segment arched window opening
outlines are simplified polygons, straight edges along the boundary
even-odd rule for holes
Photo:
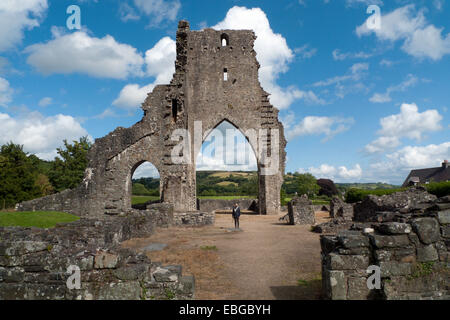
[[[208,199],[219,199],[223,198],[230,199],[257,199],[259,191],[257,167],[257,161],[253,149],[244,134],[232,124],[225,120],[209,133],[203,142],[202,147],[196,159],[196,174],[197,196],[199,199],[199,209],[202,210],[202,202]],[[256,201],[238,201],[243,213],[256,213]],[[221,207],[214,210],[217,213],[232,213],[229,209]]]
[[[159,172],[155,166],[149,162],[143,162],[136,168],[132,174],[132,185],[131,200],[132,208],[141,210],[145,210],[147,206],[153,203],[161,202],[160,189],[160,176]]]
[[[228,81],[228,72],[227,68],[224,68],[223,73],[223,77],[224,81]]]
[[[178,103],[177,99],[172,99],[172,118],[174,121],[175,123],[177,120],[178,107]]]
[[[225,47],[229,45],[229,38],[227,34],[222,34],[221,37],[221,41],[222,47]]]

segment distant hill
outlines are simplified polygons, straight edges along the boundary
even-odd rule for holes
[[[241,195],[256,196],[258,192],[257,172],[251,171],[252,172],[240,171],[233,172],[215,171],[197,171],[197,193],[199,196],[230,195]],[[367,190],[380,189],[391,189],[398,188],[399,186],[383,183],[335,183],[338,190],[343,193],[350,188],[355,188]],[[298,174],[285,174],[283,187],[288,195],[296,194],[297,188],[297,178]],[[159,193],[159,178],[141,178],[139,179],[133,179],[133,184],[139,183],[145,186],[153,194],[157,189]]]
[[[342,188],[347,189],[354,188],[366,190],[383,189],[395,189],[400,187],[401,186],[384,183],[379,182],[377,183],[335,183],[338,188]]]

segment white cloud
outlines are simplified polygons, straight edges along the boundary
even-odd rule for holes
[[[308,45],[310,44],[306,44],[301,47],[294,49],[294,53],[303,59],[308,59],[314,56],[317,52],[317,48],[312,48]]]
[[[404,167],[409,169],[429,167],[436,167],[440,166],[444,159],[448,159],[450,155],[450,142],[446,142],[439,145],[432,144],[425,146],[407,146],[391,154],[386,155],[387,159],[399,167]]]
[[[23,40],[25,28],[29,30],[39,26],[40,22],[48,7],[47,0],[23,0],[19,1],[15,0],[0,0],[0,52],[8,50],[13,48]]]
[[[149,162],[145,162],[139,166],[135,171],[132,178],[135,179],[146,177],[159,178],[160,176],[159,172],[155,166]]]
[[[159,40],[153,48],[148,50],[145,55],[145,60],[147,67],[146,71],[148,76],[155,77],[155,81],[147,85],[143,86],[136,84],[128,84],[120,92],[119,97],[114,100],[113,105],[124,108],[131,109],[137,108],[142,103],[143,103],[148,93],[152,91],[156,85],[169,83],[175,71],[176,47],[175,41],[168,37],[165,37]]]
[[[150,26],[156,25],[160,23],[164,20],[174,21],[181,7],[180,1],[176,0],[172,1],[158,0],[134,0],[135,6],[142,12],[151,18]]]
[[[336,60],[340,61],[348,59],[367,59],[373,56],[374,55],[369,53],[363,52],[351,53],[349,52],[345,53],[341,53],[339,49],[335,49],[332,53],[333,59]]]
[[[354,182],[360,180],[362,176],[363,171],[359,164],[357,164],[352,168],[348,168],[345,166],[341,166],[337,167],[327,164],[323,164],[318,167],[311,167],[306,169],[300,168],[302,169],[297,170],[302,173],[310,173],[317,178],[327,178],[332,180],[336,182]]]
[[[400,145],[400,142],[398,137],[392,136],[383,136],[378,138],[366,146],[365,149],[368,153],[378,153],[383,152],[390,149],[394,149]]]
[[[114,100],[112,104],[118,107],[129,109],[134,109],[138,107],[143,103],[146,98],[148,93],[154,89],[155,85],[153,83],[142,87],[137,84],[129,84],[124,87],[119,93],[119,97]]]
[[[407,146],[395,152],[386,155],[386,159],[370,165],[370,175],[382,178],[392,183],[402,183],[412,169],[428,168],[433,167],[440,167],[443,160],[450,159],[450,142],[445,142],[440,144],[432,144],[424,146]]]
[[[369,89],[360,81],[366,76],[366,72],[369,68],[369,63],[356,63],[351,66],[346,74],[339,76],[332,77],[325,80],[319,81],[313,84],[314,87],[324,87],[334,85],[335,87],[335,95],[339,98],[343,98],[349,93],[357,92],[362,91],[366,91]]]
[[[59,114],[55,116],[46,117],[38,112],[30,112],[18,118],[14,118],[5,113],[0,113],[0,144],[4,144],[13,141],[14,143],[24,145],[24,150],[34,154],[43,159],[52,160],[57,154],[55,149],[63,145],[63,140],[67,139],[68,141],[77,140],[81,137],[88,135],[87,131],[80,125],[80,123],[71,116]]]
[[[9,82],[5,79],[1,77],[0,78],[0,106],[4,106],[5,107],[12,99],[13,90],[10,86]]]
[[[328,86],[337,84],[348,81],[357,81],[361,79],[365,74],[365,73],[369,68],[369,64],[367,63],[357,63],[352,65],[349,69],[349,70],[346,75],[332,77],[322,81],[318,81],[312,85],[316,87]]]
[[[363,4],[367,6],[372,5],[384,6],[383,5],[383,1],[379,0],[346,0],[346,5],[349,6],[355,5],[358,4]]]
[[[293,113],[282,119],[285,126],[287,140],[291,140],[299,136],[314,135],[324,135],[325,137],[322,141],[326,141],[338,134],[348,130],[354,122],[353,118],[328,117],[312,116],[308,116],[302,119],[302,121],[295,125],[293,125]]]
[[[212,27],[217,30],[224,29],[232,29],[236,30],[245,29],[250,29],[254,31],[257,37],[254,45],[258,60],[261,66],[259,70],[259,79],[264,90],[271,93],[270,100],[273,105],[280,109],[288,108],[296,99],[305,99],[310,103],[323,103],[323,100],[315,98],[308,100],[313,94],[305,92],[294,87],[282,88],[276,82],[280,74],[287,72],[289,63],[293,60],[294,54],[287,44],[286,39],[280,34],[274,33],[271,27],[268,19],[265,13],[259,8],[248,9],[244,7],[235,6],[228,11],[224,20]]]
[[[445,1],[446,0],[433,0],[433,4],[437,10],[441,11],[443,8]]]
[[[34,44],[26,48],[25,52],[30,54],[26,61],[40,72],[44,74],[61,74],[80,73],[87,74],[94,77],[105,78],[125,79],[129,76],[142,76],[142,67],[144,60],[140,53],[130,45],[118,43],[112,36],[108,35],[102,38],[91,37],[84,31],[79,31],[68,34],[63,34],[56,27],[52,28],[53,39],[45,43]]]
[[[418,83],[419,79],[410,73],[405,80],[401,83],[398,85],[388,87],[385,93],[376,93],[368,100],[374,103],[384,103],[392,101],[391,94],[391,93],[396,92],[402,92],[409,88],[414,86]]]
[[[219,126],[212,130],[205,140],[199,153],[196,160],[196,169],[202,171],[212,170],[233,171],[257,171],[257,163],[255,154],[249,143],[241,132],[228,122],[222,122]]]
[[[400,113],[396,114],[380,119],[381,129],[377,132],[381,137],[369,144],[365,148],[366,152],[370,153],[374,153],[386,151],[388,149],[397,147],[400,143],[400,138],[407,138],[419,141],[422,139],[425,133],[437,131],[443,129],[440,123],[442,117],[437,110],[427,110],[421,113],[418,110],[418,106],[415,104],[409,104],[403,103],[400,108]]]
[[[50,97],[46,97],[42,98],[39,102],[38,105],[42,107],[45,107],[53,103],[53,99]]]
[[[438,28],[431,24],[428,24],[424,15],[424,10],[417,11],[414,5],[407,5],[381,16],[381,28],[373,29],[368,28],[366,22],[356,28],[356,32],[359,37],[373,33],[381,40],[396,41],[403,40],[403,44],[402,49],[407,53],[417,58],[429,58],[433,60],[439,60],[445,55],[450,53],[450,34],[442,35],[443,28]]]

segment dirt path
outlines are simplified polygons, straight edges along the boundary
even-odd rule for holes
[[[311,232],[309,226],[290,226],[278,223],[279,216],[263,216],[247,215],[241,216],[241,232],[233,231],[231,215],[217,214],[215,225],[201,228],[174,228],[158,229],[157,233],[149,238],[130,240],[123,245],[141,250],[151,244],[158,243],[168,244],[162,251],[147,251],[147,255],[154,261],[160,261],[165,264],[182,264],[184,274],[194,274],[196,281],[196,299],[318,299],[320,295],[320,271],[321,273],[319,235]],[[324,220],[325,213],[317,213],[316,220]]]

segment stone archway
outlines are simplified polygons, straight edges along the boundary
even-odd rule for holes
[[[260,214],[278,214],[280,207],[280,192],[285,166],[285,140],[283,127],[278,118],[278,110],[270,104],[267,93],[261,87],[258,77],[259,64],[253,47],[256,36],[252,30],[215,30],[191,31],[187,21],[180,21],[177,33],[177,57],[172,81],[167,85],[157,85],[141,106],[144,112],[142,120],[129,128],[118,128],[104,137],[96,140],[88,154],[89,162],[83,182],[75,189],[20,204],[19,210],[36,209],[61,210],[81,215],[115,215],[127,212],[129,204],[125,197],[131,187],[126,182],[134,165],[142,160],[152,162],[160,173],[163,201],[172,205],[177,212],[197,211],[196,193],[195,162],[175,163],[172,154],[178,143],[172,134],[180,129],[186,131],[192,148],[188,151],[191,159],[195,159],[196,149],[196,124],[201,123],[201,140],[206,131],[210,130],[226,119],[244,133],[252,131],[256,134],[247,138],[256,152],[258,162]],[[226,45],[222,45],[222,39],[226,39]]]

